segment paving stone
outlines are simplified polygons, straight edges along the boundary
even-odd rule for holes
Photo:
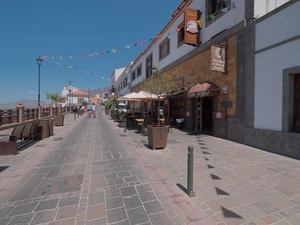
[[[152,190],[151,186],[148,184],[141,184],[143,185],[139,185],[136,187],[139,193],[150,191]]]
[[[59,207],[61,207],[73,205],[77,205],[79,202],[79,196],[72,196],[70,197],[62,198],[59,202]]]
[[[117,197],[115,198],[111,198],[106,200],[106,208],[109,209],[117,208],[122,207],[124,206],[123,201],[121,197]]]
[[[29,225],[34,215],[32,212],[31,214],[21,215],[13,217],[9,222],[9,225],[27,225],[27,224]]]
[[[149,220],[149,219],[146,212],[145,211],[143,207],[138,207],[140,208],[136,208],[128,210],[127,211],[127,212],[129,219],[131,225],[139,224],[141,223],[148,222]]]
[[[63,207],[58,209],[58,212],[56,216],[56,220],[60,220],[68,218],[75,217],[76,215],[78,206],[76,205],[72,206]]]
[[[87,220],[91,220],[103,217],[105,217],[106,213],[105,215],[105,204],[97,204],[95,205],[90,205],[88,206],[87,215]]]
[[[126,211],[125,213],[125,208],[123,207],[121,208],[119,208],[107,210],[107,220],[109,223],[113,223],[129,219],[127,217]]]
[[[143,192],[139,194],[140,198],[141,198],[142,202],[153,201],[151,200],[156,200],[157,198],[154,193],[149,191],[150,192]]]
[[[98,192],[90,193],[88,199],[88,204],[91,205],[102,203],[106,202],[105,201],[105,198],[104,191],[102,191]]]
[[[136,176],[132,176],[130,177],[126,177],[124,178],[125,182],[131,182],[138,181],[138,178]]]
[[[9,215],[9,214],[14,208],[14,206],[9,206],[11,207],[0,208],[0,218],[3,218]]]
[[[172,225],[173,223],[171,219],[170,218],[167,213],[155,213],[157,214],[149,215],[151,221],[153,225]]]
[[[49,210],[45,211],[37,212],[33,218],[31,222],[32,225],[44,223],[48,222],[52,222],[54,220],[57,210]]]
[[[123,199],[126,209],[136,208],[143,205],[142,204],[142,203],[138,195],[134,195],[136,196],[130,196],[123,198]]]
[[[123,184],[124,182],[123,178],[113,178],[115,179],[111,179],[107,180],[107,183],[109,186],[114,185]]]
[[[51,209],[56,208],[56,207],[58,203],[59,199],[51,199],[53,200],[48,200],[39,202],[35,210],[33,211],[38,211],[47,210]]]
[[[164,210],[164,209],[160,203],[159,201],[155,200],[156,201],[145,202],[144,205],[145,208],[147,213],[150,214],[161,212],[165,211]]]
[[[49,225],[74,225],[75,223],[75,218],[68,218],[70,219],[60,220],[49,223]]]
[[[137,193],[134,187],[130,186],[132,187],[123,187],[120,189],[121,191],[122,196],[125,197],[127,196],[136,195]]]
[[[90,221],[85,222],[84,225],[107,225],[107,223],[106,218],[99,218],[101,219],[97,219]]]
[[[10,216],[18,215],[32,212],[35,208],[37,204],[38,203],[29,203],[25,204],[19,205],[14,208],[9,215]]]

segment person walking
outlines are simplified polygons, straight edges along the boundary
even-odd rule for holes
[[[87,109],[89,117],[91,116],[91,104],[88,104]]]
[[[94,102],[91,107],[91,111],[93,115],[94,118],[96,118],[95,109],[96,111],[96,105]]]

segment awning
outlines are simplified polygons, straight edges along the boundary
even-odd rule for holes
[[[220,94],[220,88],[215,84],[211,82],[202,82],[204,83],[199,83],[192,87],[188,93],[188,97],[192,98],[193,97],[201,97],[212,96]]]

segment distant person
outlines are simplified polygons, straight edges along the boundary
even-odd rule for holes
[[[92,113],[94,118],[96,118],[95,109],[96,111],[96,105],[94,102],[91,107],[91,113]]]
[[[87,110],[90,118],[91,108],[91,104],[88,104],[87,106]]]

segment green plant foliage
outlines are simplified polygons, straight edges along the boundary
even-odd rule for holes
[[[60,102],[61,98],[59,93],[57,92],[53,93],[49,92],[45,92],[46,96],[47,94],[47,99],[51,100],[53,102],[51,103],[56,103]]]
[[[142,90],[146,92],[155,96],[157,101],[160,101],[162,97],[170,96],[176,94],[181,90],[171,76],[171,75],[168,74],[158,70],[156,70],[152,75],[152,76],[143,81],[142,82]],[[160,114],[159,111],[159,107],[158,107],[156,112],[158,117],[158,125],[160,125],[160,121],[159,118]]]

